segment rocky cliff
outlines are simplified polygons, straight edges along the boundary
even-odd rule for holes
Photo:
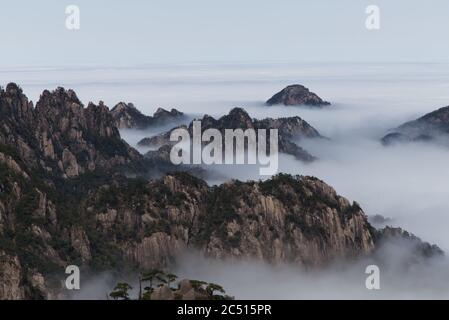
[[[297,85],[291,85],[285,88],[277,93],[265,103],[270,106],[275,105],[295,106],[299,105],[303,105],[315,107],[321,107],[330,105],[330,103],[322,99],[317,95],[304,86],[296,84]]]
[[[55,180],[55,187],[47,185],[38,178],[29,178],[29,173],[17,161],[2,162],[0,213],[1,231],[0,235],[2,298],[54,298],[58,292],[54,285],[66,265],[75,264],[95,270],[122,269],[126,266],[141,268],[162,268],[174,263],[177,255],[188,248],[194,248],[211,257],[222,258],[257,259],[272,263],[292,262],[302,265],[319,266],[339,257],[352,257],[370,252],[374,247],[372,231],[361,208],[338,196],[333,189],[315,178],[280,176],[266,182],[232,182],[216,187],[210,187],[201,180],[184,173],[176,173],[157,180],[130,179],[125,177],[85,176],[70,179],[61,184]]]
[[[304,265],[322,265],[334,258],[354,256],[369,253],[374,247],[370,227],[363,212],[357,204],[352,204],[337,195],[333,189],[315,178],[305,177],[278,176],[266,182],[252,182],[244,183],[235,181],[216,187],[209,187],[202,181],[185,174],[178,173],[141,185],[141,190],[133,194],[123,192],[130,189],[129,185],[111,187],[92,195],[88,202],[88,210],[101,213],[97,214],[97,223],[100,230],[114,237],[113,241],[124,251],[129,259],[146,268],[159,268],[164,266],[179,253],[189,247],[197,248],[208,256],[219,258],[254,258],[275,264],[283,262],[293,262]],[[116,238],[119,225],[127,229],[131,238],[123,242]],[[114,203],[106,202],[101,198],[106,192]],[[95,208],[98,203],[104,203],[104,208]]]
[[[65,177],[75,177],[87,172],[91,172],[100,168],[104,170],[115,169],[119,167],[131,167],[137,165],[141,159],[141,155],[122,140],[107,107],[101,102],[97,105],[91,103],[85,108],[73,91],[59,88],[52,92],[45,90],[34,108],[17,84],[10,83],[5,90],[0,90],[0,114],[1,118],[0,135],[0,144],[14,149],[27,166],[34,169],[41,169],[52,175],[59,175]]]

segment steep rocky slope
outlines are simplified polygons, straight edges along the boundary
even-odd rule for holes
[[[131,260],[147,268],[162,267],[187,247],[197,248],[209,256],[219,258],[227,257],[254,258],[272,263],[291,262],[307,265],[321,265],[333,258],[352,256],[369,253],[374,247],[371,230],[364,214],[357,204],[351,204],[345,199],[338,196],[333,189],[315,178],[305,177],[278,176],[267,182],[232,182],[216,187],[209,187],[202,181],[186,174],[178,173],[139,186],[143,189],[132,193],[123,191],[130,189],[129,185],[109,187],[91,196],[87,203],[89,211],[100,212],[96,217],[98,226],[103,232],[108,233]],[[127,229],[131,238],[123,242],[118,239],[116,229],[120,226]],[[100,202],[105,207],[97,207]],[[103,198],[107,194],[108,199]]]
[[[111,114],[115,124],[119,129],[138,129],[143,130],[152,127],[165,125],[173,121],[178,121],[184,119],[184,114],[175,109],[168,111],[162,108],[160,108],[155,112],[153,116],[147,116],[141,113],[132,103],[128,103],[120,102],[111,110]]]
[[[297,85],[291,85],[285,88],[277,93],[265,103],[270,106],[275,105],[295,106],[299,105],[303,105],[315,107],[321,107],[330,105],[330,103],[322,99],[317,95],[304,86],[296,84]]]
[[[276,119],[268,118],[262,120],[252,119],[244,109],[240,108],[233,108],[229,114],[217,119],[207,115],[200,119],[202,132],[208,129],[218,129],[224,135],[225,129],[240,129],[244,130],[249,129],[267,129],[278,129],[279,135],[279,151],[283,153],[294,155],[297,159],[308,162],[316,159],[294,142],[303,138],[321,138],[319,132],[305,121],[299,117],[281,118]],[[170,140],[170,134],[174,129],[156,136],[142,139],[139,143],[140,146],[154,147],[159,148],[163,146],[174,144]],[[188,126],[184,126],[189,132],[192,137],[193,133],[193,122]]]
[[[137,166],[142,159],[141,155],[122,140],[107,107],[101,102],[97,105],[91,103],[85,108],[72,90],[66,90],[59,88],[52,92],[45,90],[34,108],[17,84],[10,83],[5,90],[0,90],[0,144],[14,149],[25,163],[33,169],[43,169],[49,174],[67,177],[75,177],[87,172],[91,172],[99,168],[103,170]]]
[[[385,145],[390,145],[394,143],[403,142],[430,141],[435,141],[440,139],[448,145],[449,137],[449,106],[448,106],[427,114],[416,120],[408,122],[393,130],[382,139],[382,143]]]
[[[236,181],[216,187],[209,187],[203,181],[183,173],[172,174],[156,181],[132,180],[117,176],[108,182],[81,180],[73,181],[65,188],[77,190],[72,195],[52,189],[42,190],[9,173],[2,177],[3,189],[12,189],[1,203],[5,210],[1,212],[2,220],[1,246],[2,256],[2,282],[6,284],[1,297],[15,297],[52,298],[56,294],[52,290],[54,283],[66,265],[74,264],[91,268],[95,270],[120,269],[130,266],[146,269],[166,267],[175,262],[176,256],[188,248],[197,249],[209,257],[222,258],[256,259],[272,263],[292,262],[299,265],[316,266],[323,265],[335,258],[344,258],[367,254],[374,249],[372,230],[359,206],[337,196],[334,190],[316,178],[280,176],[266,182],[252,182],[244,183]],[[63,197],[65,204],[57,200]]]

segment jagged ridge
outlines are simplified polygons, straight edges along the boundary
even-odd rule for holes
[[[200,119],[202,132],[211,128],[219,130],[224,135],[225,129],[267,129],[279,129],[279,151],[283,153],[294,155],[297,159],[308,162],[315,160],[315,158],[302,148],[296,144],[293,140],[299,140],[302,138],[318,138],[322,137],[319,132],[305,121],[299,117],[281,118],[276,119],[268,118],[262,120],[252,119],[244,109],[240,108],[233,108],[229,114],[217,119],[207,115]],[[142,139],[138,144],[141,146],[153,147],[160,148],[160,147],[173,144],[170,140],[170,134],[175,128],[171,130],[156,136]],[[193,122],[188,126],[181,126],[188,130],[192,136],[193,132]]]
[[[390,145],[394,143],[401,142],[432,141],[442,137],[447,139],[449,132],[449,106],[448,106],[429,113],[416,120],[408,122],[395,129],[391,130],[391,132],[382,138],[382,143],[385,145]]]
[[[115,125],[120,129],[138,129],[142,130],[147,129],[154,126],[161,126],[169,123],[173,121],[178,121],[184,118],[184,114],[176,109],[172,109],[169,111],[159,107],[152,117],[142,114],[132,103],[128,103],[120,102],[110,111],[114,120]]]

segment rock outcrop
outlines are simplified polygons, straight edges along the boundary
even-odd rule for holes
[[[147,129],[151,127],[155,127],[165,125],[170,123],[170,122],[182,120],[184,117],[183,113],[175,109],[171,109],[171,111],[168,111],[162,108],[158,108],[152,117],[142,114],[132,103],[128,103],[120,102],[111,110],[111,114],[115,124],[119,129],[138,129],[142,130]]]
[[[297,85],[291,85],[285,88],[276,94],[265,103],[270,106],[275,105],[295,106],[299,105],[303,105],[315,107],[321,107],[330,105],[330,103],[321,99],[319,96],[314,93],[309,91],[309,89],[301,85],[295,84]]]
[[[319,132],[305,121],[299,117],[281,118],[276,119],[268,118],[262,120],[252,119],[244,109],[240,108],[233,108],[229,114],[217,119],[207,115],[200,119],[202,132],[208,129],[216,129],[220,131],[224,137],[225,129],[240,129],[244,130],[249,129],[264,129],[268,130],[273,129],[278,129],[279,137],[279,151],[288,154],[295,156],[298,160],[309,162],[316,159],[302,148],[295,143],[304,138],[322,138]],[[188,130],[191,136],[193,135],[193,122],[188,126],[181,126],[156,136],[142,139],[138,144],[142,146],[157,148],[174,144],[170,140],[170,135],[173,130],[179,128],[184,128]]]
[[[408,122],[395,129],[391,130],[391,132],[381,139],[384,145],[390,145],[395,143],[408,142],[417,142],[436,141],[441,139],[443,143],[448,144],[449,140],[449,106],[448,106],[427,114],[416,120]]]

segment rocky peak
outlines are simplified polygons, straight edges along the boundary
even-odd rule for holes
[[[56,104],[63,105],[66,103],[71,102],[76,103],[80,105],[82,105],[75,92],[71,89],[66,90],[64,87],[57,87],[56,89],[52,91],[48,90],[44,90],[42,94],[41,93],[41,98],[42,102],[46,101],[46,104]],[[50,101],[55,101],[53,102],[48,102]]]
[[[230,111],[228,115],[226,115],[219,119],[219,120],[224,128],[243,128],[241,129],[253,128],[253,120],[245,110],[241,108],[235,108]]]
[[[84,116],[83,111],[84,107],[72,90],[66,90],[60,87],[52,92],[45,90],[41,95],[39,100],[36,105],[36,116],[43,122],[42,125],[47,126],[52,125],[65,131],[70,125],[78,127],[81,126],[85,126]]]
[[[233,108],[228,114],[216,119],[209,115],[205,115],[200,119],[195,119],[201,121],[201,125],[203,130],[211,128],[217,129],[223,131],[226,129],[235,129],[239,128],[243,129],[254,128],[253,120],[245,110],[241,108]],[[193,122],[189,125],[189,129],[192,133]]]
[[[111,113],[118,112],[125,112],[131,110],[137,110],[133,103],[131,103],[119,102],[111,111]]]
[[[235,107],[237,108],[233,108],[226,117],[234,118],[243,119],[244,121],[251,120],[251,118],[247,112],[243,108]]]
[[[436,125],[443,125],[445,129],[449,123],[449,106],[446,106],[428,114],[424,116],[420,120],[425,122],[432,123]]]
[[[434,257],[443,256],[444,252],[436,245],[431,244],[423,241],[418,237],[401,228],[386,226],[384,229],[378,230],[376,236],[375,234],[376,242],[378,247],[387,243],[401,242],[407,244],[410,248],[416,259],[418,260],[423,257],[427,258]]]
[[[116,126],[121,129],[128,128],[126,129],[131,129],[131,128],[143,130],[153,126],[160,126],[168,123],[171,121],[181,120],[184,114],[175,109],[171,109],[171,111],[168,111],[162,108],[158,108],[153,117],[142,114],[132,103],[128,103],[120,102],[111,111],[112,116],[114,120]]]
[[[387,135],[382,138],[382,143],[385,145],[390,145],[394,143],[403,142],[434,141],[440,138],[444,140],[448,141],[449,129],[449,105],[427,114],[416,120],[408,122],[395,129],[391,130]]]
[[[274,119],[268,118],[258,121],[257,127],[264,128],[269,128],[278,129],[281,135],[287,138],[317,138],[322,137],[318,131],[304,120],[297,116],[293,117],[283,118]]]
[[[122,166],[140,161],[140,155],[122,140],[107,107],[101,102],[97,105],[90,103],[86,109],[73,90],[66,90],[60,87],[53,91],[44,90],[34,110],[18,86],[14,84],[9,84],[6,91],[2,91],[0,99],[0,111],[3,115],[0,120],[0,143],[16,149],[23,160],[29,165],[65,177],[74,177],[100,167],[105,169]]]
[[[159,107],[153,115],[153,118],[159,119],[167,117],[175,117],[182,116],[183,114],[183,113],[173,108],[169,111],[165,109]]]
[[[320,107],[330,105],[330,103],[321,99],[319,96],[314,93],[309,91],[309,89],[301,85],[296,84],[288,86],[276,94],[265,103],[270,106],[275,105],[282,104],[286,106],[304,105]]]
[[[17,122],[28,122],[32,120],[34,111],[32,102],[29,102],[27,97],[23,93],[21,88],[17,84],[13,83],[8,83],[4,91],[0,86],[0,113],[4,119],[13,119]]]
[[[17,84],[13,83],[8,83],[4,92],[5,93],[7,97],[14,98],[14,97],[19,98],[23,94],[22,90]]]

